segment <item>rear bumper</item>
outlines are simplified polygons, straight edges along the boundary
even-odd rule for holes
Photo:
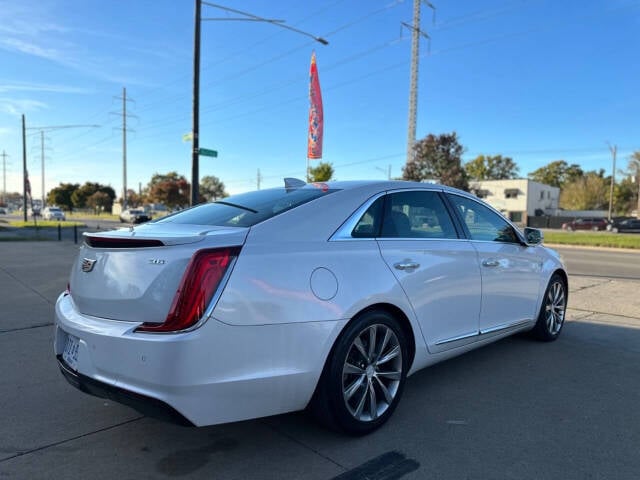
[[[134,331],[138,323],[115,321],[86,316],[78,312],[70,296],[62,294],[57,300],[54,351],[56,356],[62,355],[68,334],[79,338],[77,371],[62,362],[61,369],[67,380],[82,391],[126,404],[144,412],[159,411],[164,418],[168,407],[193,425],[200,426],[243,420],[304,409],[311,397],[330,349],[346,321],[335,321],[253,326],[230,326],[211,318],[197,330],[178,334],[160,334],[138,333]]]
[[[195,425],[169,405],[157,399],[119,388],[93,379],[75,371],[62,359],[62,355],[56,356],[61,373],[70,384],[83,392],[94,396],[111,400],[128,406],[147,416],[155,418],[185,426],[193,426]]]

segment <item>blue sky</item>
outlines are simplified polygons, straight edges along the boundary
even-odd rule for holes
[[[421,44],[417,137],[456,130],[466,150],[464,161],[481,154],[508,154],[519,164],[521,177],[554,160],[563,159],[587,169],[611,169],[611,158],[606,142],[618,145],[618,167],[625,167],[630,153],[640,149],[639,50],[640,0],[561,1],[553,0],[432,0],[437,9],[434,23],[430,9],[424,7],[421,25],[432,39]],[[223,4],[276,20],[329,39],[328,47],[274,25],[251,22],[211,21],[202,23],[201,146],[218,150],[219,158],[200,157],[200,175],[218,175],[231,193],[255,189],[257,169],[261,169],[263,187],[279,185],[283,176],[304,176],[308,111],[308,72],[311,52],[316,51],[324,105],[324,160],[334,164],[336,179],[385,178],[389,164],[393,176],[399,176],[405,160],[411,42],[408,31],[401,32],[401,22],[412,22],[412,0],[340,0],[294,1],[240,0]],[[45,190],[64,182],[98,181],[122,191],[122,146],[120,109],[123,86],[134,101],[128,103],[129,118],[127,187],[144,186],[155,172],[177,171],[190,179],[190,145],[181,136],[191,130],[193,7],[192,0],[37,0],[0,0],[0,151],[8,153],[7,191],[21,191],[22,165],[20,114],[26,114],[27,127],[97,124],[101,127],[58,130],[46,132]],[[35,198],[41,197],[40,133],[28,130],[28,165]],[[204,5],[203,17],[229,17],[227,13]]]

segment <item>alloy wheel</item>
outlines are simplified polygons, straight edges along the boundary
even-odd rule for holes
[[[376,420],[388,410],[397,394],[403,374],[403,365],[402,350],[397,336],[389,326],[381,324],[374,324],[365,328],[356,336],[348,350],[342,372],[342,388],[343,398],[348,411],[357,421],[368,422]]]
[[[566,300],[565,289],[563,283],[559,281],[555,281],[550,287],[547,292],[545,308],[546,324],[548,332],[552,335],[557,335],[562,327],[565,318]]]

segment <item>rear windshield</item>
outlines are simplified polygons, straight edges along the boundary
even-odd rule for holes
[[[267,189],[240,194],[228,197],[215,202],[197,206],[157,220],[153,223],[171,223],[204,225],[249,227],[311,201],[338,191],[337,189],[320,188],[310,185],[305,187],[292,189],[280,188]]]

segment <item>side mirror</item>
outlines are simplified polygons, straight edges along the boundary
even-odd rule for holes
[[[538,229],[527,227],[524,230],[524,234],[527,246],[535,246],[539,245],[543,242],[544,236],[542,231]]]

